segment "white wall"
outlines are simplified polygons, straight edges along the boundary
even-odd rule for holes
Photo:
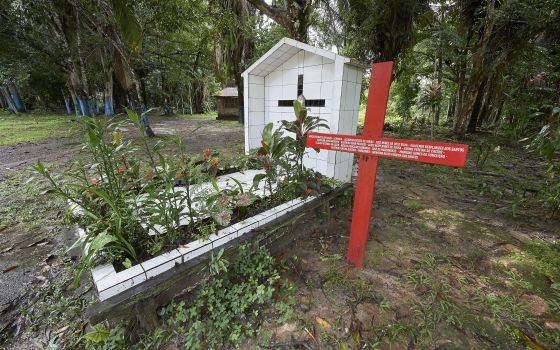
[[[325,99],[325,107],[309,107],[309,116],[317,116],[326,120],[330,128],[316,131],[346,134],[355,134],[359,109],[359,90],[363,72],[360,68],[344,63],[347,59],[341,56],[336,55],[334,60],[303,50],[302,49],[265,77],[248,74],[245,83],[245,151],[260,147],[261,133],[265,124],[272,122],[278,127],[281,120],[295,120],[293,107],[278,107],[278,100],[293,100],[297,98],[297,91],[298,75],[303,74],[303,93],[306,99]],[[314,169],[326,175],[345,181],[350,180],[353,159],[353,155],[322,150],[318,153],[310,148],[304,160],[304,165]]]
[[[356,131],[360,105],[360,96],[363,73],[362,69],[354,65],[348,64],[344,64],[342,79],[339,83],[337,80],[337,85],[341,83],[341,94],[338,115],[338,134],[356,135]],[[338,179],[344,179],[349,181],[351,177],[354,155],[350,153],[338,152],[330,152],[337,155],[331,155],[330,162],[334,157],[334,177]]]

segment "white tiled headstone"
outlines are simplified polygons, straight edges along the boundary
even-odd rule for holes
[[[285,37],[243,73],[244,83],[245,151],[260,147],[261,134],[265,125],[270,122],[279,127],[281,120],[291,120],[295,118],[292,106],[283,107],[278,105],[278,100],[293,100],[297,99],[298,76],[303,74],[303,94],[307,100],[325,100],[325,107],[309,107],[309,115],[318,116],[327,121],[329,129],[316,131],[352,135],[356,133],[362,77],[365,69],[346,57],[338,55],[330,51],[314,47]],[[329,176],[345,181],[350,181],[353,155],[349,153],[339,153],[335,156],[336,152],[323,150],[318,153],[310,149],[304,160],[304,165]]]

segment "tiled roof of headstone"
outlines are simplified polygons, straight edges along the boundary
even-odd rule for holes
[[[301,50],[304,50],[318,55],[334,61],[338,57],[343,59],[345,63],[351,63],[356,64],[354,61],[347,57],[336,54],[334,52],[309,45],[289,38],[283,38],[272,48],[267,52],[244,72],[243,75],[252,74],[252,75],[265,76],[277,68]]]

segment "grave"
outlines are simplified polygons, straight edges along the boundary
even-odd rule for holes
[[[287,38],[283,38],[242,74],[244,81],[245,150],[247,152],[252,149],[260,147],[261,135],[264,126],[271,122],[278,126],[281,120],[294,120],[293,101],[303,94],[310,116],[317,116],[326,120],[329,130],[317,130],[326,133],[355,135],[357,126],[362,77],[364,73],[364,66],[347,57]],[[322,150],[318,153],[313,151],[308,152],[304,159],[304,165],[325,175],[345,182],[350,181],[353,161],[353,154]]]

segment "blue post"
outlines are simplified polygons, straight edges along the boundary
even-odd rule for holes
[[[25,108],[22,101],[17,93],[12,93],[11,95],[15,106],[18,112],[24,112],[25,110]]]
[[[17,112],[21,112],[22,113],[26,112],[26,108],[15,85],[11,83],[9,83],[7,87],[8,88],[8,92],[12,99],[15,108],[16,108]]]
[[[81,111],[78,99],[76,98],[78,97],[73,97],[73,101],[75,113],[76,117],[79,117],[81,115]]]
[[[65,105],[67,112],[68,115],[70,115],[72,111],[70,104],[70,102],[69,98],[65,97],[64,100]]]
[[[111,117],[114,115],[113,102],[112,97],[110,96],[105,96],[104,112],[105,116],[110,117]]]
[[[82,116],[91,116],[91,110],[89,101],[83,99],[79,99],[79,102]]]

